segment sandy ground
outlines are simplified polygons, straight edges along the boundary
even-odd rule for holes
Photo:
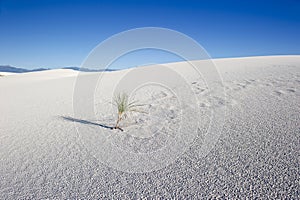
[[[193,92],[191,96],[181,96],[171,91],[185,91],[180,81],[170,82],[172,88],[165,88],[154,84],[137,89],[133,96],[146,106],[142,108],[147,113],[134,113],[121,124],[125,132],[109,129],[115,124],[116,115],[111,100],[113,89],[131,70],[106,72],[96,88],[93,102],[95,114],[94,118],[81,117],[74,113],[74,89],[78,72],[70,70],[52,70],[0,77],[0,111],[0,199],[41,199],[45,198],[56,199],[94,199],[98,198],[131,199],[143,198],[188,199],[211,198],[242,199],[248,198],[271,199],[281,198],[300,199],[300,182],[300,103],[300,56],[271,56],[265,57],[222,59],[214,60],[222,78],[227,99],[220,99],[218,94],[208,89],[203,79],[187,74],[185,81]],[[199,118],[196,131],[197,135],[177,158],[164,167],[162,162],[156,170],[140,173],[130,170],[131,163],[122,163],[117,155],[124,155],[117,151],[105,152],[102,139],[121,146],[124,152],[139,153],[150,152],[167,144],[168,139],[180,134],[180,121],[186,120],[185,128],[186,132],[182,138],[187,141],[192,135],[188,134],[194,129],[195,110],[186,105],[181,104],[177,97],[185,98],[184,103],[192,99],[196,95]],[[226,109],[225,115],[220,117],[226,121],[220,130],[218,141],[204,158],[201,152],[203,138],[211,125],[210,119],[211,112]],[[166,66],[181,74],[186,74],[185,63],[173,63]],[[136,73],[160,69],[159,66],[138,68]],[[108,161],[115,162],[115,167],[104,162],[105,155],[113,157]],[[87,73],[82,76],[89,80],[98,73]],[[136,76],[136,79],[146,79],[146,76]],[[185,112],[190,113],[182,117]]]
[[[12,75],[16,75],[16,73],[6,72],[0,72],[0,76],[5,76]]]

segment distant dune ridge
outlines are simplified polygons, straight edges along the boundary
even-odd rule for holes
[[[0,74],[1,72],[18,73],[23,73],[34,72],[41,71],[50,70],[50,68],[38,68],[30,70],[29,69],[13,67],[8,65],[0,65]],[[78,71],[91,72],[111,71],[115,71],[116,70],[110,69],[102,70],[92,69],[76,67],[63,67],[59,69],[70,69]]]
[[[183,116],[182,112],[191,105],[180,106],[176,95],[169,90],[158,85],[145,86],[136,91],[134,97],[144,105],[145,113],[135,113],[121,124],[124,132],[109,129],[115,124],[117,115],[116,110],[111,103],[114,88],[123,77],[133,69],[120,70],[104,74],[97,84],[92,101],[95,113],[94,118],[89,118],[74,116],[73,103],[74,86],[79,72],[72,69],[38,70],[33,73],[21,73],[30,71],[6,66],[0,67],[1,71],[19,73],[12,76],[0,77],[0,112],[0,199],[68,199],[113,199],[141,199],[145,198],[182,199],[222,198],[227,199],[298,199],[300,174],[299,160],[300,144],[299,122],[300,118],[300,56],[269,56],[242,58],[213,59],[223,81],[226,99],[220,99],[217,92],[209,89],[201,77],[193,76],[185,80],[193,92],[184,98],[190,99],[197,96],[197,107],[199,114],[197,136],[188,148],[176,160],[166,167],[146,173],[131,173],[115,169],[99,158],[98,154],[113,155],[120,148],[125,152],[135,152],[141,155],[146,152],[151,152],[161,148],[167,144],[167,139],[177,135],[181,120],[192,121],[194,116]],[[210,121],[212,113],[216,113],[221,109],[226,109],[224,126],[218,130],[221,134],[216,144],[206,156],[202,157],[200,150],[207,132],[214,123]],[[164,64],[177,73],[186,73],[187,62]],[[117,146],[115,151],[106,152],[102,149],[104,142]],[[98,72],[82,72],[82,76],[88,81]],[[141,70],[162,69],[160,65],[138,68]],[[123,162],[120,167],[140,164]],[[181,86],[175,79],[173,89]],[[205,61],[191,61],[202,66]],[[109,158],[112,163],[118,156]],[[186,137],[190,134],[187,126]],[[136,80],[146,78],[136,76]],[[91,98],[82,95],[81,99]]]
[[[17,73],[24,73],[29,72],[40,71],[47,70],[49,69],[41,68],[30,70],[22,68],[13,67],[8,65],[3,65],[1,66],[0,67],[0,72],[4,72]]]

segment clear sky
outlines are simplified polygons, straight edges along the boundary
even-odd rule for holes
[[[47,67],[52,68],[70,66],[80,66],[90,51],[98,44],[112,35],[129,29],[141,27],[162,27],[177,30],[193,38],[202,45],[213,58],[265,55],[291,55],[300,54],[300,0],[262,0],[258,1],[238,0],[221,1],[181,0],[125,0],[121,1],[107,0],[7,0],[0,0],[0,65],[6,64],[18,67],[31,68]],[[152,52],[151,56],[137,56],[145,60],[139,60],[134,63],[119,62],[118,66],[126,67],[133,65],[170,61],[162,59],[164,55],[156,56]]]

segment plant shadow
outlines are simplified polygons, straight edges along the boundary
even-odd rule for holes
[[[90,125],[100,126],[100,127],[108,129],[114,129],[114,127],[105,125],[98,123],[86,120],[73,118],[74,117],[65,116],[61,116],[62,119],[68,121],[79,123]]]

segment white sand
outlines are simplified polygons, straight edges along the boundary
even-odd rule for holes
[[[130,173],[117,170],[102,163],[98,156],[111,155],[115,152],[101,152],[101,137],[108,137],[113,142],[118,142],[129,151],[146,152],[164,145],[164,138],[149,139],[156,133],[163,133],[171,137],[178,132],[180,119],[193,122],[194,115],[187,105],[180,109],[178,98],[172,91],[184,91],[179,80],[171,80],[172,90],[155,85],[136,90],[135,97],[146,106],[142,108],[149,114],[134,114],[121,124],[125,132],[110,129],[101,126],[113,126],[116,118],[113,108],[110,103],[114,88],[131,70],[105,72],[95,91],[95,118],[78,118],[73,111],[73,92],[78,72],[71,70],[54,70],[20,74],[0,77],[0,111],[0,199],[41,199],[45,198],[56,199],[73,199],[118,198],[122,199],[151,198],[166,198],[192,199],[220,197],[230,199],[261,198],[282,198],[295,199],[299,198],[300,162],[300,103],[300,56],[271,56],[262,57],[223,59],[215,59],[214,61],[221,75],[226,93],[226,99],[221,99],[217,93],[209,90],[202,79],[186,71],[186,63],[174,63],[166,65],[171,69],[185,76],[188,84],[196,96],[199,110],[199,129],[196,129],[198,136],[183,154],[173,163],[156,171],[145,173]],[[207,156],[203,157],[200,152],[204,136],[210,124],[210,113],[226,108],[225,123],[222,129],[222,133],[217,143]],[[153,70],[162,70],[159,66],[137,68],[141,73]],[[129,136],[145,139],[140,147]],[[186,124],[187,136],[195,124]],[[98,73],[86,73],[87,81]],[[181,118],[184,111],[190,111],[190,116],[184,115],[185,119]],[[118,163],[120,168],[131,165],[127,163]],[[136,76],[136,79],[146,80],[147,76]],[[188,100],[195,98],[191,95],[184,97]],[[194,61],[204,65],[206,61]],[[87,130],[84,134],[81,130]]]
[[[5,76],[12,75],[16,75],[18,73],[5,72],[0,72],[0,76]]]

